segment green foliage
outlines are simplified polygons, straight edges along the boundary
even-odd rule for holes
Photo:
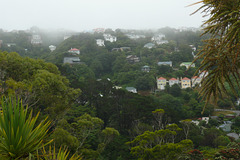
[[[48,130],[51,122],[46,119],[41,122],[36,126],[36,122],[38,118],[39,113],[34,117],[32,117],[32,110],[28,115],[28,110],[23,108],[21,101],[13,99],[2,98],[1,103],[2,113],[0,117],[0,129],[1,127],[0,134],[1,134],[0,141],[0,152],[1,156],[11,158],[15,158],[14,159],[27,157],[29,154],[33,154],[37,150],[41,148],[51,142],[51,141],[43,143],[43,139],[44,140],[48,134]]]
[[[177,159],[181,154],[185,152],[192,147],[193,144],[191,140],[183,140],[177,143],[174,143],[173,139],[169,139],[168,137],[171,137],[177,134],[175,130],[163,129],[159,130],[157,130],[153,132],[147,131],[143,133],[143,134],[136,137],[133,141],[129,142],[126,143],[129,145],[133,145],[131,148],[131,154],[132,154],[140,159],[150,159],[154,160],[161,159]]]
[[[35,106],[35,108],[42,107],[45,113],[51,114],[51,118],[58,116],[60,116],[63,111],[72,104],[75,98],[81,93],[80,89],[73,89],[69,87],[69,81],[65,77],[61,76],[56,66],[50,63],[47,63],[42,60],[36,60],[29,58],[24,58],[20,57],[17,53],[0,52],[0,69],[1,73],[0,84],[1,91],[3,95],[10,95],[15,96],[22,99],[24,107],[27,103],[30,107]]]
[[[70,152],[66,149],[62,149],[60,146],[60,148],[57,153],[56,150],[56,149],[54,145],[53,150],[51,146],[50,145],[47,151],[43,146],[42,153],[43,156],[39,155],[36,156],[38,160],[80,160],[83,158],[79,155],[75,155],[75,154],[70,157],[69,156]],[[41,158],[42,157],[44,158]]]

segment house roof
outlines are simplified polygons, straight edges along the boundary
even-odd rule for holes
[[[168,64],[171,65],[172,63],[172,61],[167,61],[163,62],[158,62],[158,65],[164,64]]]
[[[191,62],[183,62],[180,64],[186,64],[191,65],[193,63]]]
[[[131,91],[132,90],[136,90],[136,88],[132,87],[126,87],[126,90]]]
[[[167,80],[165,78],[161,77],[159,78],[157,79],[159,80]]]
[[[185,77],[181,80],[191,80],[189,78]]]
[[[156,45],[152,43],[148,43],[143,46],[145,47],[154,47]]]
[[[148,68],[150,67],[146,65],[144,66],[142,67],[144,68]]]
[[[79,49],[73,48],[68,51],[79,51]]]
[[[177,81],[177,79],[176,78],[172,78],[168,81]]]
[[[68,64],[80,63],[80,58],[78,57],[64,57],[63,63],[70,63]]]

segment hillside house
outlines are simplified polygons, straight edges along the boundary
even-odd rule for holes
[[[117,51],[121,51],[121,48],[112,48],[111,52],[112,50],[112,52]]]
[[[146,36],[145,35],[141,35],[131,34],[126,34],[127,37],[131,39],[136,39],[134,40],[141,38],[145,38]]]
[[[191,86],[191,80],[189,78],[185,77],[182,79],[181,80],[181,88],[183,89],[192,87]]]
[[[167,83],[167,80],[165,78],[161,77],[157,79],[157,89],[164,90]]]
[[[16,45],[16,43],[6,43],[7,47],[17,46]]]
[[[62,38],[65,40],[71,37],[71,35],[66,35]]]
[[[42,40],[40,35],[32,35],[31,42],[32,45],[41,45],[42,44]]]
[[[117,41],[117,37],[113,36],[110,34],[103,34],[103,36],[106,41],[115,42]]]
[[[137,93],[137,89],[133,87],[126,87],[126,89],[128,92]]]
[[[170,65],[168,66],[172,67],[172,61],[165,61],[163,62],[158,62],[159,67],[161,65]]]
[[[142,71],[147,72],[151,71],[150,70],[150,67],[146,65],[142,67]]]
[[[171,87],[175,84],[179,84],[179,80],[174,78],[171,78],[169,81],[169,86]]]
[[[223,122],[225,123],[221,125],[217,128],[221,129],[226,132],[230,132],[231,130],[232,123],[230,123],[231,121],[228,122],[227,120],[226,122]]]
[[[129,47],[120,47],[121,51],[131,51],[131,48]]]
[[[63,63],[66,64],[66,63],[73,64],[80,64],[81,62],[80,63],[80,58],[78,57],[64,57]]]
[[[72,49],[68,50],[68,53],[71,53],[73,55],[79,55],[80,54],[80,50],[75,48],[70,48]]]
[[[162,44],[168,43],[167,39],[166,41],[165,39],[165,35],[161,34],[157,35],[156,35],[151,38],[151,40],[155,43],[159,45]]]
[[[150,49],[156,46],[155,45],[155,44],[152,43],[148,43],[144,45],[144,48],[146,48]]]
[[[126,59],[128,62],[133,64],[134,63],[140,62],[140,58],[135,55],[130,55],[126,57]]]
[[[206,71],[202,71],[199,76],[202,80],[204,78],[208,75],[208,72]]]
[[[195,67],[195,63],[189,62],[183,62],[179,65],[181,66],[185,66],[187,70],[189,67]]]
[[[202,79],[199,77],[195,76],[191,78],[192,86],[193,87],[194,87],[200,84]]]
[[[105,46],[104,41],[103,39],[96,39],[96,44],[99,46]]]
[[[52,53],[56,48],[56,46],[52,45],[50,45],[49,48]]]

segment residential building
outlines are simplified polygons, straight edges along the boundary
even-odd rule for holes
[[[51,51],[52,53],[56,48],[56,46],[52,45],[50,45],[49,48]]]
[[[172,61],[164,61],[162,62],[158,62],[159,67],[161,65],[170,65],[168,66],[172,67]]]
[[[209,121],[209,117],[202,117],[202,121],[205,121],[206,123],[207,125]]]
[[[155,43],[159,45],[162,44],[168,43],[167,39],[166,41],[165,39],[165,35],[161,34],[157,35],[156,35],[151,38],[151,40]]]
[[[195,53],[196,50],[196,47],[193,45],[189,45]]]
[[[41,45],[42,44],[42,40],[40,35],[32,35],[31,42],[31,44],[36,45]]]
[[[62,38],[65,40],[71,37],[71,35],[66,35]]]
[[[126,87],[126,89],[128,92],[137,93],[137,89],[133,87]]]
[[[80,50],[75,48],[70,48],[72,49],[68,50],[68,53],[71,53],[73,55],[79,55],[80,54]]]
[[[4,40],[0,40],[0,48],[1,48],[3,41]]]
[[[103,36],[106,41],[115,42],[117,41],[117,37],[115,36],[110,35],[112,34],[103,34]]]
[[[187,70],[189,67],[195,67],[195,63],[189,62],[183,62],[179,65],[181,66],[185,66]]]
[[[167,80],[165,78],[161,77],[157,79],[157,89],[164,90],[167,83]]]
[[[231,130],[231,125],[233,124],[228,123],[227,124],[223,124],[219,126],[219,129],[221,129],[226,132],[230,132]]]
[[[228,133],[227,136],[230,137],[234,138],[236,140],[240,139],[239,138],[239,134],[235,133]]]
[[[80,58],[78,57],[64,57],[63,63],[66,64],[66,63],[73,64],[80,64]]]
[[[130,55],[126,57],[127,61],[130,63],[135,63],[140,62],[140,58],[135,55]]]
[[[150,70],[150,67],[146,65],[142,67],[142,71],[147,72],[151,71]]]
[[[146,36],[145,35],[141,35],[131,34],[126,34],[127,37],[131,39],[136,39],[134,40],[141,38],[145,38]]]
[[[113,52],[114,51],[121,51],[121,48],[113,48],[111,51]]]
[[[179,80],[175,78],[171,78],[169,81],[169,86],[171,87],[175,84],[179,84]]]
[[[131,48],[129,47],[120,47],[121,51],[131,51]]]
[[[206,71],[202,71],[199,76],[202,80],[204,78],[208,75],[208,72]]]
[[[192,86],[193,87],[198,86],[196,85],[200,85],[202,79],[199,77],[195,76],[191,78]]]
[[[161,34],[157,35],[156,35],[151,38],[152,41],[159,41],[165,39],[165,35]]]
[[[16,46],[16,43],[7,43],[5,44],[9,47]]]
[[[146,48],[150,49],[156,46],[155,45],[155,44],[152,43],[148,43],[144,45],[144,48]]]
[[[191,80],[189,78],[185,77],[182,79],[181,80],[181,88],[183,89],[192,87],[191,86]]]
[[[96,39],[96,44],[99,46],[105,46],[104,41],[103,39]]]

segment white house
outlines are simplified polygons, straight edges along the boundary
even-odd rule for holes
[[[105,46],[104,41],[103,39],[96,39],[96,44],[99,46]]]
[[[38,45],[42,44],[42,40],[40,35],[32,35],[31,42],[31,44],[36,45]]]
[[[126,90],[133,93],[137,93],[137,89],[133,87],[126,87]]]
[[[199,77],[195,76],[191,78],[192,86],[193,87],[198,86],[196,85],[200,84],[202,79]]]
[[[52,53],[56,48],[56,46],[52,45],[50,45],[49,48],[51,51]]]
[[[199,78],[200,77],[201,78],[205,78],[208,74],[208,72],[207,71],[204,71],[200,72]]]
[[[144,48],[146,48],[150,49],[156,46],[155,45],[155,44],[152,43],[148,43],[144,45]]]
[[[113,36],[110,34],[103,34],[103,36],[106,41],[115,42],[117,41],[117,37]]]
[[[159,45],[162,44],[168,43],[167,39],[166,41],[165,39],[165,35],[161,34],[157,35],[156,35],[151,38],[152,41]]]
[[[174,78],[171,78],[169,81],[169,86],[171,87],[175,84],[179,84],[179,80]]]
[[[187,70],[189,67],[195,67],[195,63],[189,62],[183,62],[179,65],[181,66],[185,66]]]

